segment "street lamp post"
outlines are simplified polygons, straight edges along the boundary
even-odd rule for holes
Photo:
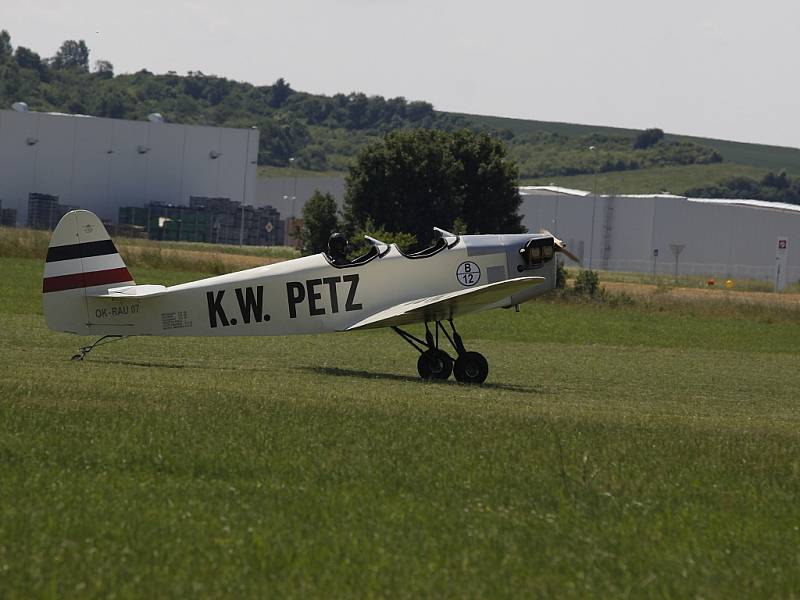
[[[589,270],[592,270],[594,239],[597,193],[597,161],[595,153],[596,147],[591,145],[589,149],[592,154],[593,170],[593,193],[592,216],[589,255]]]
[[[247,174],[250,161],[250,157],[249,153],[250,149],[250,138],[252,129],[252,126],[247,132],[247,154],[244,172],[243,189],[243,194],[241,204],[241,213],[239,239],[239,245],[243,247],[244,239],[245,204],[247,197]]]
[[[297,182],[296,161],[295,157],[289,158],[290,167],[292,171],[293,183],[292,202],[291,217],[294,218],[295,216],[295,207],[297,192]]]

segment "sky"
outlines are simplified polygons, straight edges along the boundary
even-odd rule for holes
[[[553,0],[547,3],[535,0],[340,0],[333,2],[306,0],[190,0],[138,0],[129,4],[107,0],[40,0],[35,3],[13,3],[9,1],[0,4],[0,29],[8,29],[14,46],[27,46],[43,56],[52,56],[65,39],[84,39],[91,50],[91,60],[110,60],[118,74],[146,69],[156,73],[199,71],[264,86],[282,77],[296,90],[329,95],[354,91],[431,102],[437,110],[563,122],[635,128],[659,127],[667,132],[795,147],[800,147],[800,34],[800,3],[796,0],[725,1],[719,0]]]

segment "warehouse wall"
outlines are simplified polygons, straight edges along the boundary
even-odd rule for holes
[[[57,195],[61,204],[81,207],[94,211],[102,218],[115,220],[119,207],[154,201],[188,205],[190,196],[226,197],[252,205],[256,188],[256,166],[259,132],[254,129],[238,129],[158,123],[2,110],[0,114],[0,198],[5,208],[17,208],[19,224],[26,223],[28,194],[33,192]]]
[[[778,237],[789,237],[788,282],[800,281],[800,210],[793,210],[690,200],[682,197],[664,195],[607,197],[539,190],[523,190],[523,224],[531,231],[547,228],[563,239],[574,252],[583,259],[583,266],[591,268],[638,272],[674,273],[675,259],[670,244],[679,244],[685,246],[678,258],[678,273],[724,277],[773,280],[775,275],[776,242]],[[594,209],[594,243],[591,250],[593,205]],[[658,257],[653,256],[653,249],[658,249]]]

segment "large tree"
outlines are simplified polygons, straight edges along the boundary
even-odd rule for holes
[[[303,224],[300,235],[304,254],[312,254],[320,252],[326,249],[329,236],[339,228],[339,221],[337,215],[337,207],[334,197],[329,193],[322,193],[317,189],[303,207]]]
[[[518,190],[518,171],[515,163],[507,158],[506,149],[502,142],[485,134],[464,130],[454,133],[432,130],[417,129],[389,133],[380,141],[365,148],[349,171],[345,199],[347,224],[352,229],[363,228],[368,219],[386,230],[413,233],[422,244],[430,239],[433,226],[448,228],[458,219],[464,224],[468,233],[510,233],[523,231],[517,211],[521,202]]]
[[[57,69],[76,69],[81,71],[88,72],[89,68],[89,50],[84,40],[74,41],[76,40],[65,40],[61,46],[56,55],[52,60],[53,67]]]
[[[12,56],[13,50],[11,43],[10,35],[7,30],[0,30],[0,62],[4,62]]]

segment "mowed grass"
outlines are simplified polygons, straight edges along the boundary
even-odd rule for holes
[[[796,311],[765,306],[762,314],[720,302],[718,312],[678,304],[616,307],[588,303],[539,301],[522,306],[522,313],[496,310],[459,321],[468,348],[482,351],[491,362],[488,383],[479,387],[418,381],[413,350],[388,331],[306,337],[215,339],[130,338],[95,350],[83,363],[68,359],[88,339],[47,331],[40,310],[41,262],[33,259],[0,260],[0,597],[384,597],[791,597],[800,594],[800,369],[800,320]],[[173,283],[200,277],[198,273],[132,267],[138,283]]]

